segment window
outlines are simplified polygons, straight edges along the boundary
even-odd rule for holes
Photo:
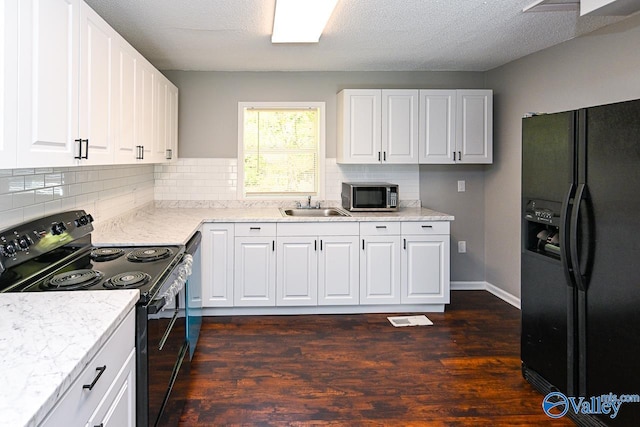
[[[322,196],[321,171],[324,159],[325,107],[323,102],[288,102],[284,103],[239,103],[239,143],[238,186],[241,198],[260,198],[314,196]]]

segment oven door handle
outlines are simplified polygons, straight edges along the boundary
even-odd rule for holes
[[[161,297],[150,302],[147,308],[148,314],[156,314],[160,312],[166,305],[166,299],[163,297]]]
[[[159,345],[158,350],[161,351],[166,343],[173,328],[175,323],[176,323],[178,317],[179,311],[180,310],[176,309],[161,339]]]

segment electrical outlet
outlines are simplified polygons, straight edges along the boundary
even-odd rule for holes
[[[458,192],[464,192],[466,191],[465,187],[465,183],[466,184],[464,180],[458,180],[457,183],[458,188]]]
[[[458,253],[466,253],[466,241],[459,241],[458,244]]]

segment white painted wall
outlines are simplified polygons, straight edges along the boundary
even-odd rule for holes
[[[486,281],[516,296],[520,297],[520,194],[521,156],[521,118],[525,112],[555,112],[608,103],[640,98],[640,15],[636,15],[621,22],[587,35],[531,55],[490,71],[486,73],[486,87],[494,89],[494,164],[485,171],[485,247]]]

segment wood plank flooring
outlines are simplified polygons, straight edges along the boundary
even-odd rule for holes
[[[387,314],[298,316],[205,317],[196,354],[192,363],[192,383],[179,426],[490,426],[574,425],[569,419],[552,420],[544,414],[541,407],[542,397],[521,377],[519,352],[520,312],[485,291],[453,291],[446,313],[427,313],[434,326],[395,328],[386,319]]]

